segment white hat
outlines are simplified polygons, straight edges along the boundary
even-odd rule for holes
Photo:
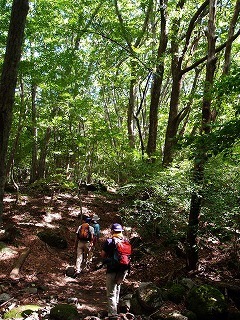
[[[100,220],[99,216],[95,214],[94,216],[93,214],[92,220],[95,221]]]

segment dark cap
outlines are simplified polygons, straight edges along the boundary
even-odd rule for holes
[[[111,226],[111,230],[113,231],[120,232],[124,231],[122,226],[120,224],[116,223],[115,223]]]
[[[87,223],[91,221],[91,217],[84,215],[83,217],[83,221],[87,222]]]

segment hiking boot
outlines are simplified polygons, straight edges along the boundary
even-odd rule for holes
[[[99,269],[103,268],[104,264],[101,262],[99,263],[95,266],[95,270],[99,270]]]

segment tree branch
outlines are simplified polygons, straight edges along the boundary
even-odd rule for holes
[[[147,13],[146,11],[145,19],[143,24],[142,29],[134,45],[134,47],[138,47],[142,39],[147,27],[150,16],[150,14],[152,10],[153,4],[153,0],[150,0],[148,6]]]
[[[191,35],[194,28],[194,25],[196,21],[205,8],[209,5],[209,0],[206,0],[199,8],[194,15],[191,20],[188,27],[186,34],[186,39],[185,48],[184,46],[182,57],[186,53],[188,46]]]
[[[131,56],[138,61],[142,65],[150,72],[153,71],[151,70],[153,69],[148,66],[140,59],[135,55],[133,51],[130,50],[117,41],[118,40],[113,39],[106,35],[100,32],[88,30],[83,29],[85,30],[82,31],[91,33],[96,34],[116,44],[129,54]]]
[[[182,69],[181,74],[182,75],[192,70],[198,66],[202,63],[206,61],[208,57],[208,55],[207,55],[202,58],[198,60],[193,64],[191,66],[187,67],[184,69]],[[215,52],[217,53],[224,49],[229,42],[233,42],[240,34],[240,30],[239,28],[238,32],[221,45],[218,47],[217,47]]]

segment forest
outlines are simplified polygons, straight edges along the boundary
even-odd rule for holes
[[[7,281],[13,262],[23,249],[32,246],[30,239],[42,230],[59,228],[68,238],[71,248],[73,240],[69,234],[80,214],[88,211],[100,215],[102,226],[102,236],[115,219],[131,230],[130,236],[146,242],[160,259],[155,261],[152,277],[139,275],[133,264],[132,282],[138,279],[158,282],[161,258],[166,257],[166,250],[174,251],[182,261],[181,277],[196,277],[206,267],[204,283],[218,279],[222,289],[240,293],[239,270],[240,194],[239,154],[240,110],[240,45],[239,0],[110,0],[81,1],[71,0],[0,0],[0,238],[1,270],[0,307],[6,303],[1,298],[5,286],[11,291]],[[56,209],[61,216],[58,227],[54,224],[37,226],[44,214],[54,217]],[[232,298],[235,315],[224,314],[223,319],[240,319],[240,305]],[[17,251],[11,257],[4,258],[6,246]],[[206,316],[206,320],[221,319],[220,314]],[[218,263],[213,267],[210,260],[218,255]],[[197,314],[196,318],[184,317],[190,319],[204,320],[205,316]],[[179,280],[175,270],[172,274],[171,281]],[[28,271],[25,267],[22,272],[26,280]],[[70,217],[67,212],[68,205],[72,208]],[[174,270],[174,255],[170,269]],[[169,319],[159,315],[156,319]],[[230,282],[231,287],[221,285]]]

